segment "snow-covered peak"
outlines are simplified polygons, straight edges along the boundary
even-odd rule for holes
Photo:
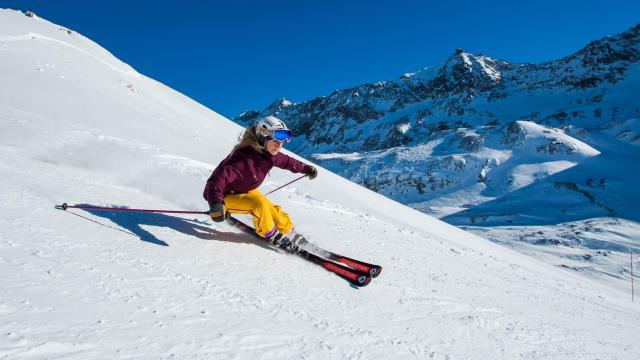
[[[504,61],[500,61],[484,55],[477,55],[457,49],[455,53],[446,59],[443,63],[438,66],[430,66],[417,71],[403,74],[400,79],[418,79],[423,82],[432,80],[439,75],[441,76],[445,75],[454,81],[459,80],[470,81],[469,78],[474,78],[473,82],[476,83],[488,80],[497,84],[501,78],[501,69],[507,68],[510,65]],[[470,86],[474,83],[469,82]]]
[[[501,78],[500,69],[508,66],[508,63],[501,61],[482,55],[475,55],[458,49],[455,54],[449,57],[442,66],[441,73],[445,73],[455,79],[467,79],[472,78],[476,82],[480,82],[489,81],[497,84]],[[474,86],[471,82],[467,86]]]
[[[403,74],[400,78],[401,81],[408,82],[419,89],[425,87],[429,88],[429,91],[436,94],[458,94],[461,92],[472,92],[490,90],[500,83],[502,76],[501,71],[511,68],[507,62],[496,60],[487,56],[481,55],[477,55],[457,49],[455,53],[449,57],[441,64],[437,66],[430,66],[417,71]]]
[[[271,103],[267,108],[269,112],[273,112],[275,114],[285,108],[293,105],[293,103],[287,99],[285,98],[281,98]]]

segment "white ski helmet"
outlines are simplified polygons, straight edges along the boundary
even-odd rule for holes
[[[290,141],[291,137],[291,132],[283,121],[274,116],[267,116],[258,120],[256,127],[256,135],[261,146],[265,145],[266,141],[271,139],[280,142],[286,142]]]

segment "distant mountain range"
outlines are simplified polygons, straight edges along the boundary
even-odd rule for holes
[[[286,121],[297,136],[288,148],[351,180],[399,201],[458,225],[471,224],[503,225],[514,224],[549,224],[602,216],[618,216],[638,220],[640,211],[629,203],[640,198],[635,181],[640,165],[636,162],[640,143],[640,23],[625,32],[593,41],[576,53],[558,60],[535,64],[516,64],[458,50],[440,65],[405,74],[394,80],[378,82],[341,90],[300,103],[279,99],[264,109],[243,112],[233,120],[244,126],[265,115],[274,115]]]

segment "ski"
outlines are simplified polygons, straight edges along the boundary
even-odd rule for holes
[[[378,265],[372,264],[341,255],[331,251],[326,250],[306,241],[303,236],[303,242],[296,243],[299,247],[332,261],[344,264],[354,269],[368,274],[374,278],[380,275],[382,267]]]
[[[326,250],[308,242],[304,238],[304,242],[298,243],[301,248],[335,262],[341,263],[354,269],[368,274],[374,278],[380,275],[382,268],[381,266],[365,262],[341,255],[331,251]]]
[[[326,270],[333,273],[346,280],[351,284],[358,287],[366,286],[371,280],[372,276],[369,272],[364,272],[360,270],[339,264],[303,249],[299,249],[295,254],[313,263],[323,267]],[[252,227],[231,216],[227,220],[230,224],[246,233],[250,234],[259,239],[268,242],[267,240],[259,236]],[[350,259],[345,257],[340,257],[344,259]],[[359,262],[353,260],[354,264]]]

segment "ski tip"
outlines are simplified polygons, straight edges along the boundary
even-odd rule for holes
[[[374,266],[370,269],[369,273],[371,276],[371,277],[375,278],[379,276],[382,270],[382,267],[378,266]]]

